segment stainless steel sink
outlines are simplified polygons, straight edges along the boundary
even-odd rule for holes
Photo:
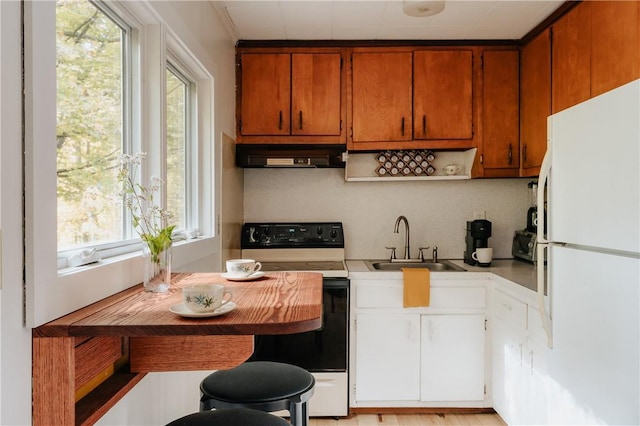
[[[365,260],[364,262],[370,271],[399,271],[403,268],[427,268],[432,271],[437,272],[460,271],[466,271],[466,269],[458,266],[447,260],[440,260],[437,262],[423,261],[425,262],[403,262],[400,260],[393,262],[386,260]]]

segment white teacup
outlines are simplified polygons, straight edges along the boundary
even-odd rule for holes
[[[450,164],[444,167],[443,166],[443,170],[446,175],[455,175],[460,172],[461,168],[456,164]]]
[[[492,260],[493,252],[493,248],[477,248],[475,252],[472,253],[472,258],[481,264],[490,264]]]
[[[226,268],[228,276],[239,277],[247,277],[253,274],[261,269],[261,263],[256,261],[252,259],[231,259],[226,261]]]
[[[226,289],[224,285],[218,284],[201,284],[183,288],[182,292],[184,305],[193,312],[202,313],[212,312],[229,302],[232,298],[232,292],[230,289]]]

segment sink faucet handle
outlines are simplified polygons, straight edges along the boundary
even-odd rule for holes
[[[436,246],[433,247],[432,256],[433,262],[436,263],[438,262],[438,247]]]
[[[397,259],[396,258],[396,247],[385,247],[386,249],[391,250],[390,259],[391,260]]]
[[[419,247],[418,249],[419,253],[419,257],[420,261],[424,261],[424,255],[423,250],[425,250],[429,248],[429,246],[425,246],[427,247]]]

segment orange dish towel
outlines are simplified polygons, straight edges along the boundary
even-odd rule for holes
[[[403,294],[403,305],[405,308],[410,307],[428,307],[430,303],[430,270],[425,268],[403,268],[404,293]]]

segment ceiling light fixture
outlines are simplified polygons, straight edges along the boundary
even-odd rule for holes
[[[403,0],[403,11],[406,15],[416,17],[422,17],[431,16],[439,13],[444,10],[445,6],[445,0],[421,0],[415,1],[407,0]]]

